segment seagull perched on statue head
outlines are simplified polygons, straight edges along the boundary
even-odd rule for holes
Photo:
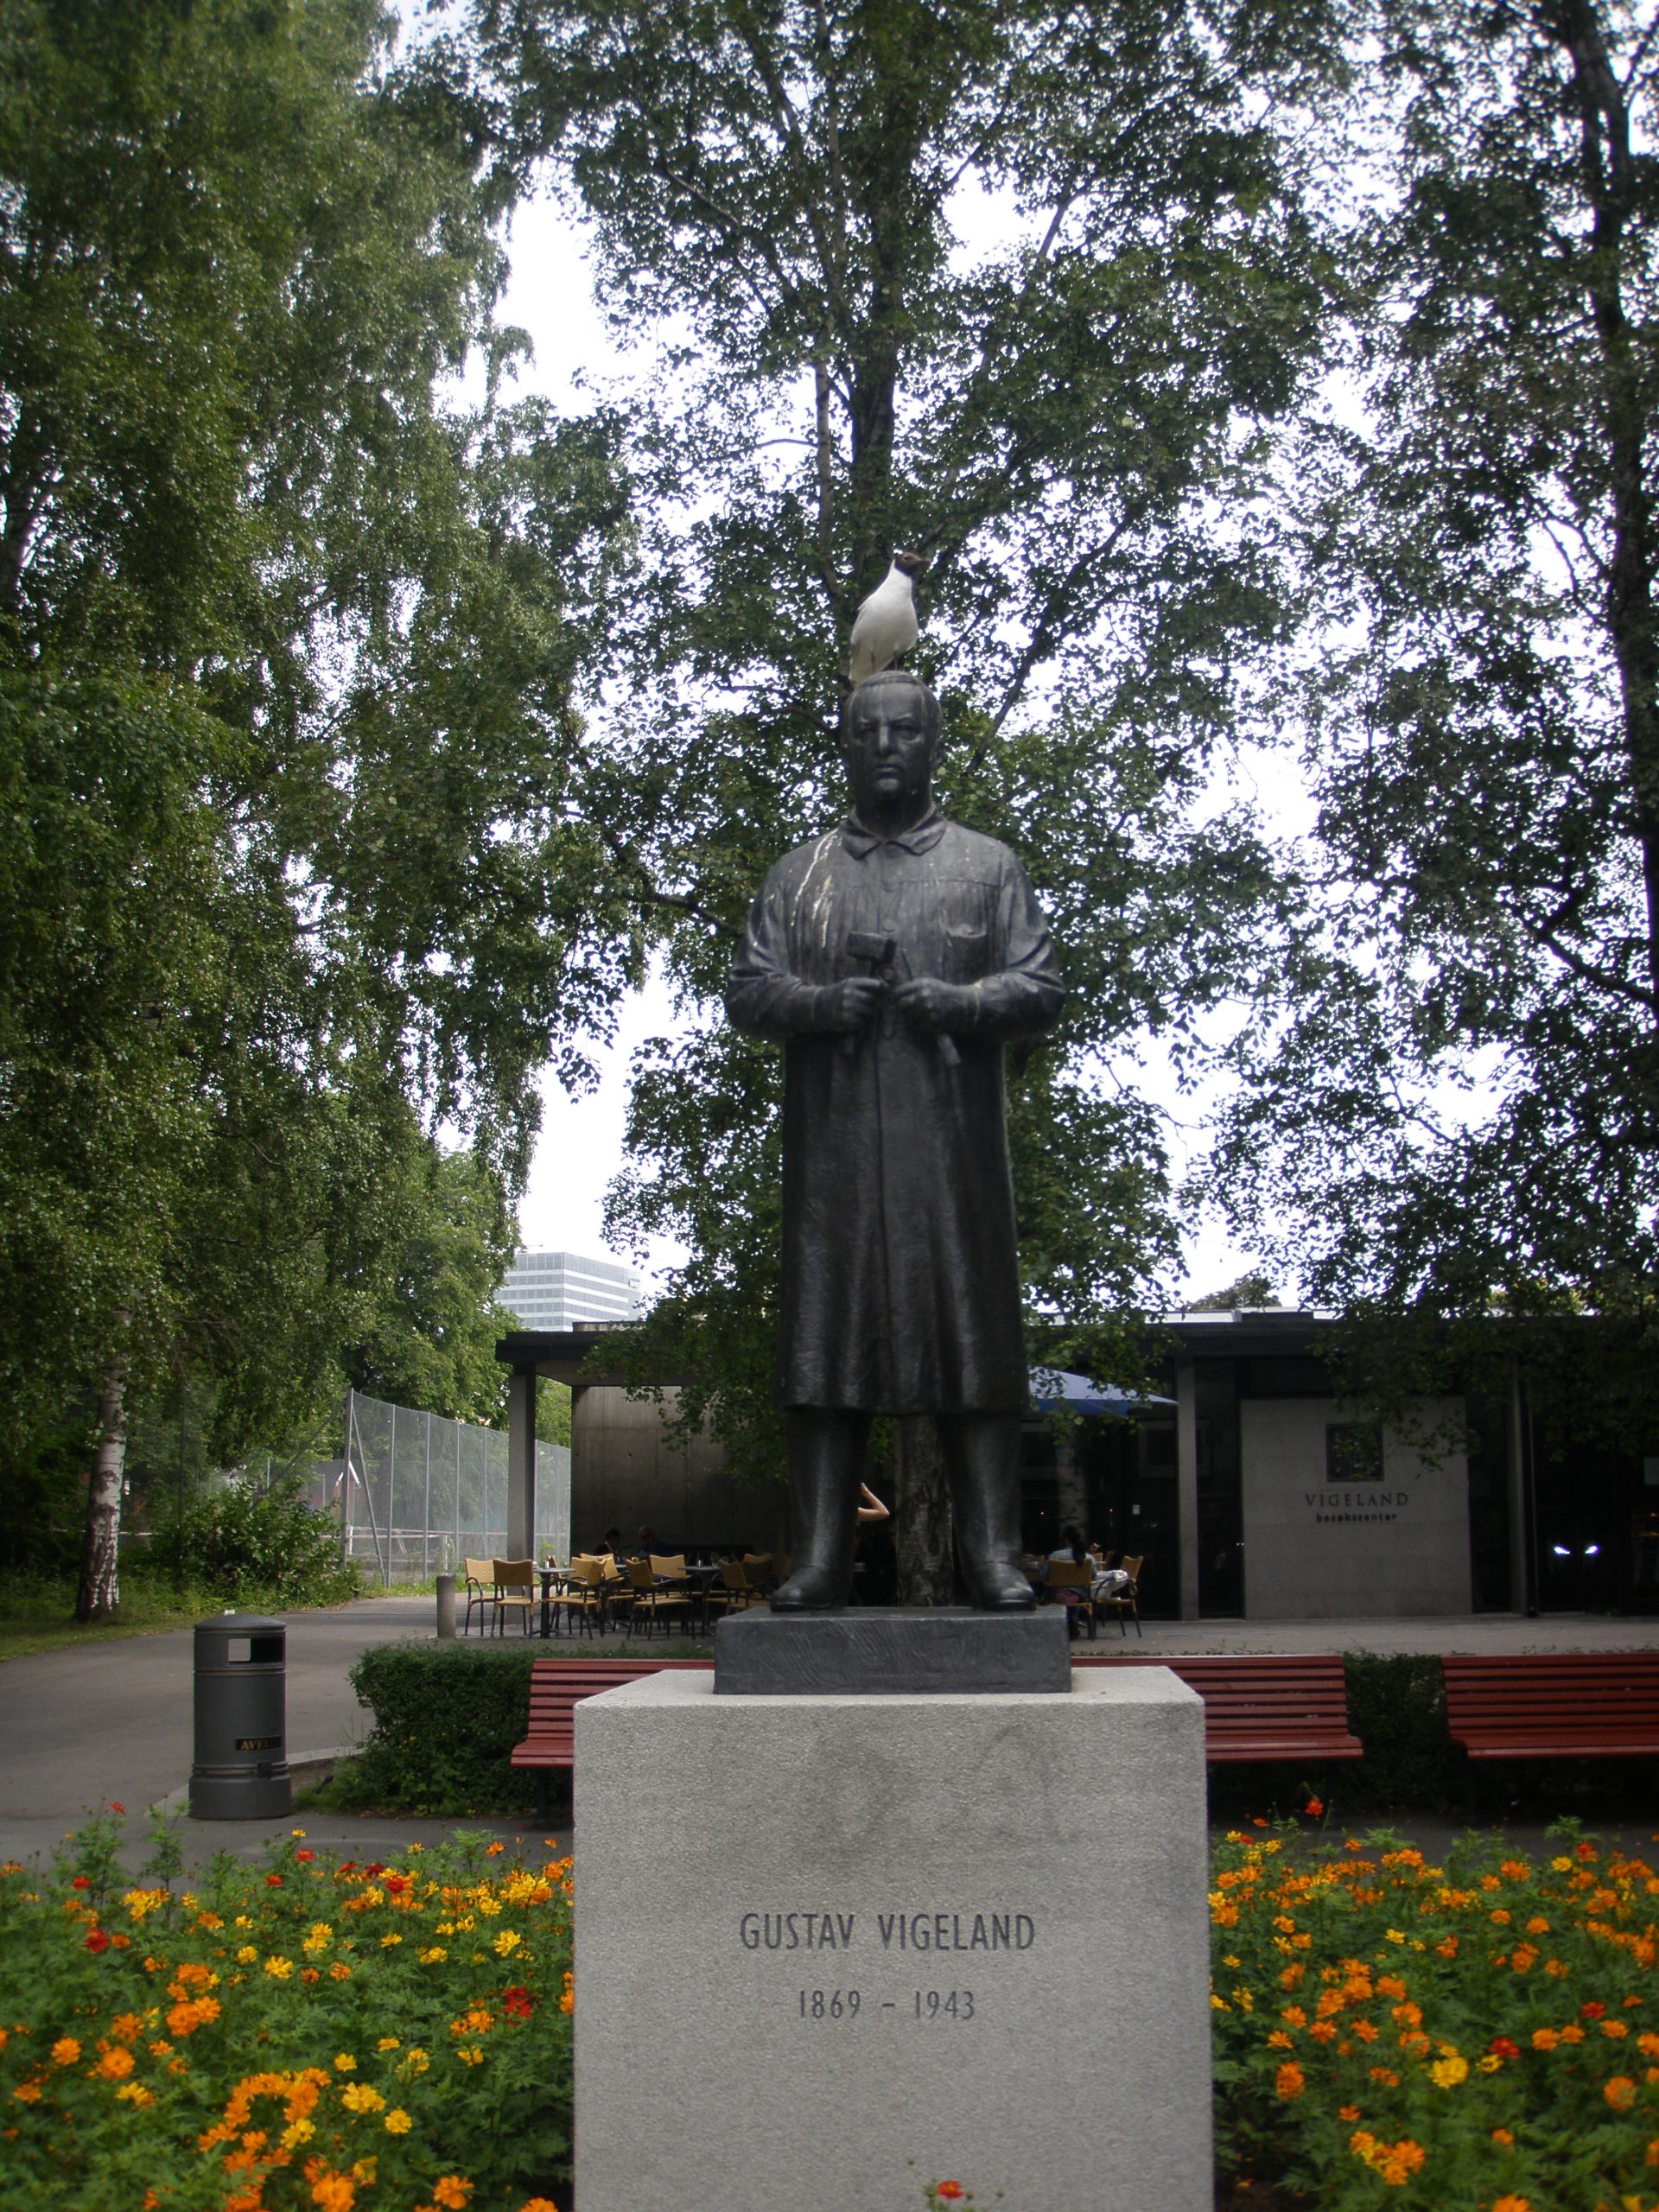
[[[911,581],[926,564],[923,556],[906,550],[895,551],[886,579],[862,601],[855,620],[850,639],[850,680],[855,685],[892,664],[915,644],[918,632]]]

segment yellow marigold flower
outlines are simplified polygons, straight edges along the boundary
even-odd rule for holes
[[[385,2110],[385,2097],[370,2084],[354,2082],[348,2085],[342,2094],[342,2102],[348,2110],[360,2113]]]
[[[422,1950],[417,1954],[418,1962],[424,1965],[443,1962],[447,1958],[448,1954],[445,1947],[435,1945]]]
[[[493,1941],[493,1948],[499,1956],[505,1958],[521,1944],[522,1937],[516,1930],[507,1929],[500,1932]]]
[[[371,2156],[355,2160],[351,2171],[353,2181],[362,2187],[372,2186],[375,2181],[378,2169],[378,2159]]]
[[[1572,1870],[1572,1860],[1565,1856],[1556,1856],[1550,1860],[1551,1870],[1559,1873],[1567,1873]]]
[[[280,1955],[274,1955],[266,1958],[264,1963],[264,1972],[269,1977],[274,1980],[283,1980],[289,1978],[293,1971],[292,1961]]]
[[[1406,1940],[1403,1932],[1391,1928],[1384,1930],[1386,1940],[1396,1945],[1403,1945]]]
[[[1434,2062],[1428,2070],[1431,2080],[1440,2088],[1448,2088],[1458,2085],[1465,2080],[1470,2070],[1467,2060],[1456,2053]]]
[[[417,2046],[410,2049],[398,2066],[398,2073],[404,2078],[413,2078],[423,2074],[430,2065],[429,2054],[423,2049]]]
[[[74,2037],[62,2037],[51,2046],[51,2057],[60,2067],[75,2064],[80,2057],[80,2044]]]
[[[482,2063],[484,2055],[480,2046],[459,2046],[456,2056],[461,2062],[470,2066]]]
[[[434,2202],[446,2209],[446,2212],[464,2212],[467,2197],[474,2185],[459,2174],[442,2176],[433,2189]]]
[[[153,2101],[152,2093],[144,2084],[135,2082],[128,2082],[121,2084],[115,2092],[118,2100],[129,2102],[140,2108]]]
[[[315,2134],[315,2124],[308,2119],[302,2117],[292,2121],[283,2132],[280,2139],[282,2146],[290,2152],[301,2146]]]
[[[1638,2092],[1636,2082],[1624,2075],[1615,2075],[1604,2084],[1602,2093],[1605,2100],[1614,2110],[1622,2112],[1630,2110],[1636,2101]]]
[[[377,2050],[383,2052],[398,2049],[400,2045],[399,2038],[394,2036],[383,2036],[377,2040]]]
[[[386,2130],[396,2135],[405,2134],[410,2131],[412,2123],[410,2114],[401,2107],[394,2107],[386,2113],[384,2124]]]
[[[334,2065],[336,2071],[342,2074],[349,2074],[354,2072],[357,2067],[357,2061],[354,2056],[342,2052],[335,2056]]]
[[[401,1944],[403,1938],[401,1935],[397,1933],[385,1933],[381,1938],[381,1947],[389,1948]]]
[[[238,1948],[236,1954],[238,1963],[246,1965],[253,1963],[257,1961],[258,1955],[257,1947],[251,1945],[244,1945]]]
[[[315,1955],[327,1948],[334,1940],[334,1931],[328,1923],[316,1922],[309,1928],[302,1947],[309,1954]]]
[[[251,1916],[244,1914],[236,1916],[233,1923],[236,1928],[244,1929],[251,1929],[254,1924]]]
[[[1503,2061],[1495,2054],[1489,2053],[1481,2056],[1477,2062],[1478,2069],[1484,2073],[1491,2073],[1499,2070]]]
[[[1230,2009],[1223,1999],[1217,1993],[1212,1991],[1210,1997],[1210,2003],[1211,2009],[1224,2011]]]

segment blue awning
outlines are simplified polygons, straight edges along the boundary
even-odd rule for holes
[[[1061,1410],[1080,1416],[1127,1417],[1133,1413],[1166,1408],[1173,1409],[1177,1402],[1172,1398],[1152,1395],[1131,1394],[1073,1372],[1036,1367],[1028,1371],[1033,1410],[1046,1414]]]

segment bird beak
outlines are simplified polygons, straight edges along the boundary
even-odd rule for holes
[[[925,556],[906,550],[898,550],[893,556],[894,564],[908,575],[914,576],[926,567]]]

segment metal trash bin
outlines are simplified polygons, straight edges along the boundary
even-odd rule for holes
[[[203,1820],[263,1819],[289,1814],[293,1795],[285,1737],[285,1621],[257,1615],[226,1612],[196,1624],[194,1634],[194,1756],[189,1793],[191,1815]]]

